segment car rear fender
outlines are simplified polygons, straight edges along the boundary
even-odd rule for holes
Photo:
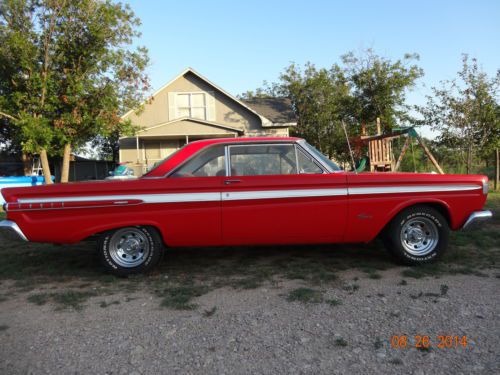
[[[159,223],[152,221],[146,221],[142,220],[141,222],[126,220],[127,221],[116,222],[110,223],[106,225],[102,225],[85,228],[85,229],[79,232],[72,238],[71,242],[77,243],[90,237],[95,236],[108,231],[131,226],[147,226],[152,227],[157,230],[162,239],[164,244],[166,245],[166,235],[165,231]]]

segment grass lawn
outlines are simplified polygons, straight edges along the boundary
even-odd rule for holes
[[[498,237],[500,226],[500,193],[490,193],[487,204],[488,208],[494,211],[494,219],[476,231],[452,233],[449,250],[441,262],[419,267],[402,267],[395,264],[378,241],[369,244],[351,245],[330,245],[181,249],[169,249],[160,266],[150,275],[118,278],[104,273],[99,264],[94,242],[84,242],[77,245],[65,246],[29,243],[8,243],[0,245],[0,280],[12,280],[14,285],[12,293],[29,292],[34,289],[53,288],[58,290],[29,295],[31,302],[38,304],[53,302],[59,308],[79,309],[86,298],[123,291],[145,290],[160,298],[162,306],[178,309],[194,309],[192,299],[220,287],[231,287],[237,289],[249,289],[258,287],[265,283],[273,283],[280,279],[302,280],[307,287],[296,291],[286,298],[291,301],[314,302],[322,299],[321,286],[340,284],[337,273],[344,270],[359,269],[365,277],[376,281],[383,276],[382,270],[398,267],[404,277],[418,278],[428,276],[438,277],[443,274],[467,274],[485,277],[488,270],[497,269],[500,262],[500,251]],[[5,214],[0,212],[0,218],[4,218]],[[0,294],[0,299],[9,297]],[[353,288],[358,285],[344,286]]]

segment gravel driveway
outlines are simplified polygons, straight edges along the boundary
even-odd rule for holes
[[[158,298],[142,290],[125,290],[113,294],[91,297],[84,302],[84,308],[59,311],[53,302],[39,305],[28,302],[26,294],[22,292],[12,295],[0,304],[1,345],[0,350],[0,374],[321,374],[489,374],[500,373],[499,353],[500,333],[499,275],[492,271],[477,275],[442,275],[438,277],[403,278],[399,267],[379,272],[379,277],[371,278],[364,272],[352,270],[342,271],[337,281],[310,289],[304,281],[284,280],[270,282],[253,289],[216,288],[192,301],[198,306],[190,310],[178,310],[159,307]],[[437,335],[467,336],[467,347],[438,348]],[[407,348],[391,348],[391,338],[395,335],[408,337]],[[430,336],[430,348],[416,349],[414,335]],[[0,286],[1,293],[6,296],[13,287],[13,281],[4,281]],[[44,290],[62,287],[58,285],[44,285]]]

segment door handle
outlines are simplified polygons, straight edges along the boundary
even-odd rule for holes
[[[227,185],[233,184],[235,183],[239,183],[242,181],[238,179],[232,179],[230,180],[226,180],[223,182]]]

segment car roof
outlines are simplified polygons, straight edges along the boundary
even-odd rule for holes
[[[295,142],[300,140],[303,138],[293,137],[240,137],[238,138],[219,138],[199,140],[191,142],[189,143],[192,144],[197,143],[195,144],[209,145],[223,143],[229,143],[250,142],[266,142],[270,141],[274,142],[278,141],[291,141]]]
[[[218,144],[252,143],[279,142],[296,142],[303,139],[302,138],[292,137],[247,137],[243,138],[221,138],[207,139],[194,141],[189,143],[179,150],[168,157],[157,167],[146,173],[143,177],[149,178],[160,177],[164,176],[190,157],[207,147]]]

